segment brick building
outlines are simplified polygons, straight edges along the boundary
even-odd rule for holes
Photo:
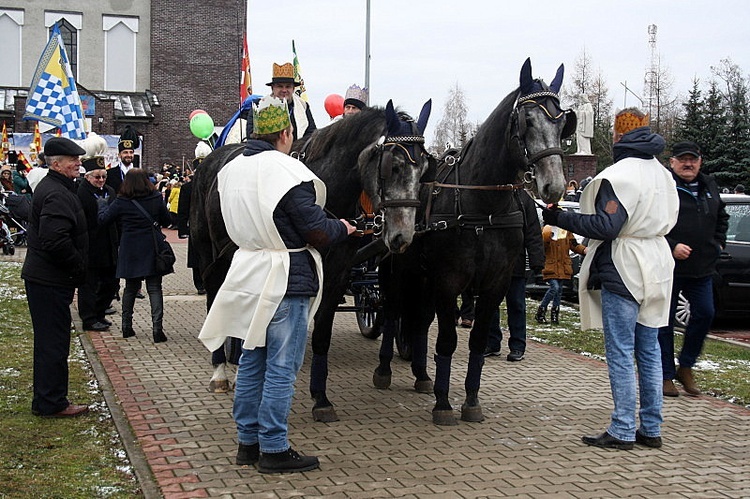
[[[141,166],[158,170],[164,162],[181,163],[184,158],[189,163],[198,140],[189,131],[189,113],[196,108],[207,110],[219,127],[235,112],[239,103],[238,83],[243,31],[246,23],[246,0],[131,0],[124,2],[93,0],[58,0],[52,4],[43,0],[0,0],[0,41],[4,54],[4,67],[0,75],[0,121],[6,121],[9,131],[28,132],[33,130],[34,121],[22,121],[29,85],[53,24],[58,22],[85,107],[86,118],[90,129],[98,133],[118,135],[130,123],[143,138]]]

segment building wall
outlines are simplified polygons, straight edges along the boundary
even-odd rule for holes
[[[217,126],[221,126],[237,111],[239,104],[239,73],[242,37],[246,22],[246,0],[152,0],[152,69],[152,89],[158,96],[161,103],[161,119],[153,125],[160,148],[157,158],[160,163],[166,161],[179,162],[184,155],[186,162],[192,160],[196,144],[199,140],[192,135],[189,129],[189,113],[196,109],[203,109],[211,116]]]

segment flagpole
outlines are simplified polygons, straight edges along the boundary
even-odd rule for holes
[[[369,89],[371,96],[372,94],[372,90],[370,86],[370,0],[366,0],[366,43],[365,66],[365,88]]]

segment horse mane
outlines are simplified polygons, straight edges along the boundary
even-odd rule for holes
[[[386,125],[384,108],[379,107],[369,107],[358,113],[346,117],[333,124],[317,130],[312,136],[306,152],[305,162],[312,162],[328,155],[331,149],[337,145],[357,144],[364,141],[368,144],[374,141],[372,137],[384,134]],[[361,146],[360,151],[365,148]]]

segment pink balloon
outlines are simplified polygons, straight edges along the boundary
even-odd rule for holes
[[[336,94],[332,94],[327,96],[324,102],[325,109],[331,118],[333,118],[342,114],[343,114],[344,98],[340,95]]]
[[[205,111],[201,109],[196,109],[191,112],[189,116],[189,120],[192,120],[193,117],[198,114],[207,114],[206,111]]]

